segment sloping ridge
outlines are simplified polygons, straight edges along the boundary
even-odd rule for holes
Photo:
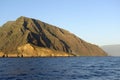
[[[52,50],[62,51],[64,52],[78,56],[106,56],[107,54],[101,49],[97,46],[86,42],[83,40],[79,38],[73,34],[65,30],[52,25],[46,23],[41,21],[30,18],[25,17],[21,16],[16,21],[8,22],[1,27],[0,30],[0,51],[4,53],[4,54],[17,53],[18,53],[18,47],[29,43],[35,46],[46,48],[48,48]]]
[[[120,56],[120,44],[115,44],[113,45],[105,45],[100,47],[104,50],[104,51],[108,53],[109,56]]]

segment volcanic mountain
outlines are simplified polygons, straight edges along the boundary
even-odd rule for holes
[[[95,45],[89,43],[79,38],[73,34],[68,31],[65,30],[52,25],[46,23],[39,20],[34,19],[21,16],[15,21],[9,21],[6,23],[1,27],[0,28],[0,54],[4,57],[11,56],[9,55],[16,56],[32,56],[30,57],[38,56],[36,57],[45,56],[105,56],[107,55],[102,49]]]

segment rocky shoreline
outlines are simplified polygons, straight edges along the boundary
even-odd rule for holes
[[[23,45],[19,47],[18,46],[17,53],[6,53],[0,52],[0,57],[65,57],[76,56],[72,54],[59,51],[57,51],[46,48],[39,47],[33,46],[30,44],[27,44]]]

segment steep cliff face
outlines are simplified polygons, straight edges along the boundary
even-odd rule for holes
[[[4,53],[5,54],[14,53],[18,53],[18,47],[29,43],[30,44],[34,45],[39,47],[48,48],[52,50],[62,51],[64,52],[78,56],[106,56],[107,54],[101,49],[97,46],[86,42],[83,40],[79,38],[73,34],[65,30],[49,24],[45,23],[41,21],[25,17],[21,16],[23,17],[19,17],[16,21],[10,21],[3,25],[0,29],[0,51]]]

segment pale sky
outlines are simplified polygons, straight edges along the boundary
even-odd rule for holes
[[[10,20],[16,20],[18,17],[23,16],[24,16],[37,19],[62,28],[67,30],[81,38],[86,41],[91,43],[96,44],[100,46],[103,45],[120,44],[120,36],[119,38],[120,32],[120,0],[0,0],[0,26],[1,26],[6,22]]]

